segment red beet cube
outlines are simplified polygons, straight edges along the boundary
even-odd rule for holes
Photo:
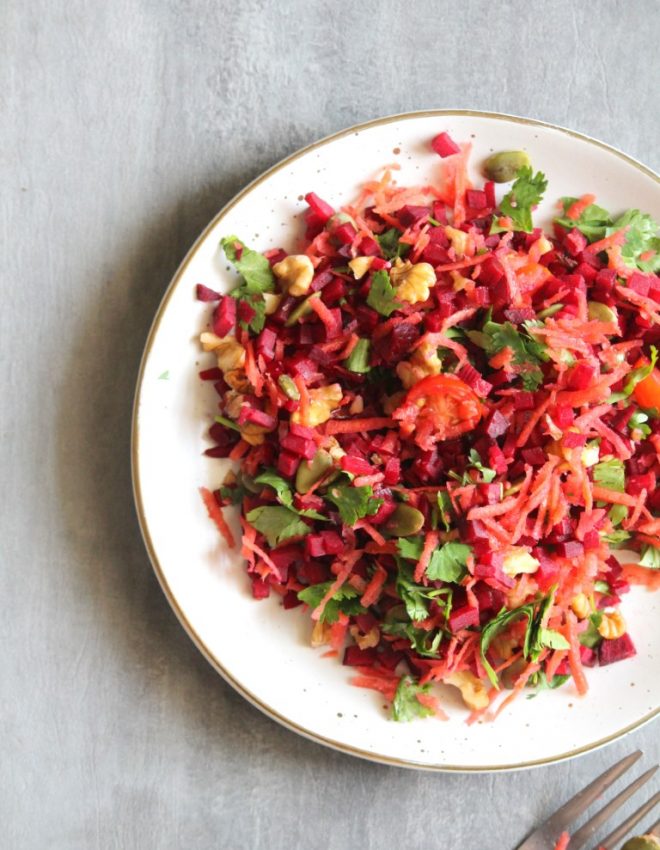
[[[566,431],[562,439],[563,445],[567,448],[575,448],[584,446],[587,441],[587,435],[573,431]]]
[[[357,231],[349,221],[338,226],[332,231],[332,235],[336,241],[343,245],[351,245],[357,233]]]
[[[310,208],[318,219],[324,223],[328,221],[335,212],[333,208],[314,193],[311,192],[305,195],[305,199]]]
[[[340,459],[341,468],[345,471],[357,475],[373,475],[377,470],[367,461],[361,458],[347,454]]]
[[[271,360],[274,358],[275,350],[275,344],[277,340],[277,335],[271,328],[264,328],[257,337],[256,344],[256,350],[257,356],[261,356],[266,360]]]
[[[368,667],[376,664],[378,657],[375,648],[360,649],[358,646],[353,645],[346,648],[343,660],[344,666],[364,666]]]
[[[344,542],[339,534],[335,531],[322,531],[320,533],[323,543],[325,554],[331,555],[338,554],[344,551],[346,547]]]
[[[467,190],[466,195],[466,202],[468,207],[475,210],[481,210],[489,207],[488,199],[485,191],[477,190]]]
[[[611,640],[605,640],[600,644],[599,651],[599,661],[602,666],[616,662],[636,655],[636,648],[627,632],[619,638]]]
[[[209,288],[202,284],[196,284],[196,296],[199,301],[208,302],[219,301],[222,297],[219,293]]]
[[[224,376],[223,372],[219,368],[216,367],[200,371],[199,374],[200,379],[206,381],[216,381],[223,380]]]
[[[584,390],[589,388],[595,382],[598,372],[598,367],[592,363],[581,362],[572,367],[568,375],[568,385],[571,390]]]
[[[444,158],[460,152],[460,148],[450,137],[447,132],[442,132],[433,138],[431,142],[432,149],[440,156]]]
[[[475,393],[482,398],[486,398],[492,389],[492,384],[485,380],[477,370],[471,364],[467,364],[458,371],[458,377],[472,388]]]
[[[539,447],[535,447],[533,448],[526,448],[522,450],[522,456],[525,463],[535,467],[541,466],[546,462],[547,458],[545,451]]]
[[[213,332],[219,337],[224,337],[235,327],[237,314],[236,307],[236,300],[228,296],[223,296],[213,312],[212,325]]]
[[[502,489],[501,485],[496,483],[480,483],[478,486],[478,492],[484,504],[494,504],[499,503]]]
[[[410,227],[428,217],[430,212],[428,207],[411,205],[406,205],[399,209],[395,214],[401,224],[405,228]]]
[[[283,475],[290,478],[294,476],[300,463],[301,458],[285,451],[283,451],[278,454],[277,461],[277,470]]]
[[[491,412],[486,421],[485,426],[486,433],[490,438],[494,439],[506,433],[510,426],[510,421],[497,409]]]
[[[558,406],[553,409],[551,413],[551,417],[560,429],[565,429],[572,425],[575,419],[573,408],[566,406]]]
[[[268,597],[270,593],[270,586],[268,582],[257,576],[252,575],[250,578],[252,585],[252,594],[255,599],[263,599]]]
[[[321,534],[310,534],[305,537],[304,543],[306,555],[311,558],[321,557],[326,555],[325,543]]]
[[[587,239],[580,231],[575,228],[564,237],[564,246],[568,252],[573,256],[576,256],[583,251],[587,244]]]
[[[533,393],[529,392],[520,391],[513,396],[514,407],[518,410],[533,410],[536,406],[535,398]]]
[[[315,441],[302,438],[290,432],[279,441],[282,448],[294,455],[310,460],[316,453],[316,445]]]
[[[378,242],[369,236],[364,236],[361,240],[358,246],[358,250],[361,255],[378,257],[381,252],[380,246]]]
[[[652,278],[639,272],[635,271],[628,280],[627,284],[630,289],[643,296],[648,296]]]
[[[461,629],[471,626],[479,627],[479,609],[468,606],[464,606],[453,611],[449,618],[449,627],[452,632],[456,632]]]
[[[557,544],[556,550],[559,557],[572,558],[582,556],[584,552],[584,547],[582,543],[576,540],[571,540]]]

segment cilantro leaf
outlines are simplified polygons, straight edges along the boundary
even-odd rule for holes
[[[625,396],[630,396],[637,385],[651,374],[658,360],[658,352],[655,346],[650,346],[651,357],[650,362],[633,369],[628,373],[624,387],[623,392]]]
[[[608,516],[613,526],[619,526],[628,515],[628,507],[621,505],[612,505],[608,512]]]
[[[439,490],[437,494],[437,502],[440,513],[440,517],[446,531],[449,531],[451,526],[451,517],[452,505],[450,497],[446,490]]]
[[[486,654],[494,638],[503,631],[512,623],[524,617],[528,618],[528,623],[526,635],[526,644],[534,614],[534,604],[530,603],[517,608],[509,610],[504,608],[490,621],[486,624],[482,630],[480,644],[480,651],[482,664],[493,686],[499,687],[497,675],[487,659]]]
[[[625,471],[623,461],[617,458],[611,458],[600,462],[593,467],[593,477],[595,483],[607,489],[619,492],[624,492],[625,488]]]
[[[601,533],[601,538],[603,541],[608,543],[611,548],[615,548],[619,547],[631,538],[631,534],[628,532],[621,529],[616,529],[611,532],[604,534]],[[610,513],[610,517],[612,520],[611,513]]]
[[[366,609],[360,604],[358,592],[349,585],[342,585],[327,602],[319,619],[320,622],[331,624],[338,620],[340,612],[350,616],[364,613]],[[332,581],[309,586],[298,592],[298,598],[309,606],[311,610],[316,609],[331,587]]]
[[[659,225],[651,216],[635,209],[630,209],[617,219],[605,233],[609,235],[627,226],[626,238],[621,251],[621,256],[626,265],[633,268],[637,267],[644,272],[653,273],[660,271],[660,239],[657,234]],[[641,260],[639,256],[649,251],[654,252],[650,259]]]
[[[660,569],[660,549],[650,544],[644,544],[642,547],[639,565],[645,567],[652,569]]]
[[[399,682],[394,699],[392,709],[392,716],[395,721],[402,722],[410,721],[418,717],[425,717],[434,715],[433,709],[421,703],[417,696],[421,694],[428,694],[430,690],[430,684],[422,685],[417,685],[410,676],[403,676]]]
[[[391,260],[399,257],[404,258],[410,250],[411,246],[398,242],[402,233],[396,228],[393,227],[375,237],[381,249],[381,252],[386,259]]]
[[[222,238],[221,245],[228,259],[243,277],[245,282],[245,291],[250,294],[268,292],[272,292],[275,287],[275,281],[268,259],[261,254],[247,247],[235,236]],[[239,259],[239,247],[243,249]]]
[[[570,648],[570,644],[560,632],[542,627],[539,632],[539,642],[541,647],[560,650],[566,650]]]
[[[459,582],[467,573],[467,558],[474,552],[469,545],[451,541],[436,549],[432,554],[425,575],[431,580],[440,580],[451,583]]]
[[[287,539],[298,536],[303,536],[309,532],[309,526],[300,519],[296,512],[284,506],[262,506],[254,509],[247,514],[246,519],[254,528],[265,536],[270,547],[274,548]]]
[[[302,516],[320,520],[327,521],[328,518],[316,511],[311,509],[307,509],[299,510],[294,507],[292,490],[288,482],[273,470],[267,470],[254,479],[254,484],[263,484],[271,487],[275,490],[278,500],[286,507]]]
[[[543,381],[543,374],[540,367],[540,363],[548,359],[545,346],[536,340],[526,330],[519,330],[511,322],[498,323],[491,321],[487,321],[481,331],[468,331],[467,336],[477,345],[485,349],[486,353],[491,356],[501,351],[505,348],[509,348],[514,354],[513,363],[518,369],[525,390],[535,391]]]
[[[496,471],[483,465],[480,455],[475,449],[471,449],[468,455],[469,465],[481,472],[483,482],[487,483],[491,483],[497,475]]]
[[[413,537],[411,538],[401,537],[397,539],[397,547],[401,557],[411,560],[418,561],[421,556],[424,542],[421,537]]]
[[[411,648],[415,650],[420,656],[428,658],[439,658],[438,649],[443,637],[443,633],[442,629],[433,630],[429,631],[424,629],[418,628],[412,623],[398,622],[386,623],[381,626],[382,631],[393,636],[407,639],[410,643]]]
[[[334,503],[338,509],[343,523],[351,527],[361,518],[375,514],[383,503],[383,499],[373,497],[373,488],[368,485],[357,487],[347,485],[335,485],[330,487],[325,497]]]
[[[555,218],[555,222],[569,231],[575,228],[582,232],[591,241],[595,241],[604,237],[607,226],[611,224],[610,212],[595,204],[589,205],[582,211],[578,219],[569,219],[566,214],[571,206],[580,199],[572,197],[561,197],[565,215]]]
[[[544,174],[539,171],[534,175],[531,166],[524,166],[517,171],[517,176],[509,193],[504,196],[500,205],[501,212],[513,221],[515,228],[529,233],[533,231],[532,208],[540,202],[547,187],[547,180]]]
[[[447,619],[451,610],[453,591],[449,588],[435,588],[419,585],[414,582],[412,566],[404,563],[400,559],[398,562],[399,568],[396,583],[396,591],[406,608],[407,614],[411,621],[418,621],[426,619],[429,615],[428,604],[433,601],[444,607]],[[418,560],[414,556],[411,560]]]
[[[395,300],[395,290],[390,281],[388,273],[384,270],[378,270],[372,277],[370,289],[367,298],[367,304],[380,314],[384,316],[389,316],[393,311],[401,308],[402,304]]]
[[[371,344],[369,340],[362,338],[357,343],[344,363],[347,369],[355,373],[362,374],[369,372],[371,368],[369,364],[370,354],[370,348]]]
[[[560,687],[564,684],[571,678],[570,674],[555,674],[550,682],[548,681],[545,672],[542,670],[534,674],[529,680],[529,685],[538,689],[536,690],[555,689]],[[527,698],[537,695],[534,694]]]

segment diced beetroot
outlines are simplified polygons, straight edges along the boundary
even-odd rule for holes
[[[400,482],[401,474],[400,458],[393,457],[388,459],[383,470],[384,476],[384,485],[393,486]]]
[[[309,460],[316,454],[317,448],[315,441],[302,438],[290,432],[280,439],[280,443],[281,447],[294,455]]]
[[[485,286],[476,286],[473,291],[472,295],[473,301],[478,307],[488,307],[491,303],[491,297],[490,292]]]
[[[499,502],[502,488],[500,484],[494,483],[480,483],[478,486],[478,492],[484,504],[495,504]]]
[[[570,558],[579,557],[583,555],[584,551],[584,547],[582,543],[576,540],[571,540],[557,544],[556,550],[558,555],[561,557]]]
[[[224,380],[223,378],[213,383],[214,388],[218,395],[223,396],[227,390],[228,386]]]
[[[224,337],[235,327],[237,314],[236,307],[236,300],[228,296],[223,296],[213,312],[212,321],[212,328],[214,333],[219,337]]]
[[[580,362],[571,368],[568,374],[568,385],[571,390],[582,390],[587,389],[592,386],[596,379],[598,374],[598,367],[594,364],[584,362]]]
[[[501,264],[496,258],[491,256],[480,265],[479,281],[487,286],[494,287],[504,276],[504,269]]]
[[[450,630],[454,633],[461,629],[471,626],[479,627],[479,609],[471,606],[466,606],[453,610],[449,618],[449,624]]]
[[[497,408],[489,414],[485,424],[485,429],[488,436],[494,439],[503,435],[509,428],[511,423]]]
[[[585,445],[587,441],[587,435],[585,434],[574,431],[566,431],[562,439],[563,445],[567,448],[572,448],[581,447]]]
[[[442,132],[433,138],[431,142],[432,149],[440,156],[444,158],[460,152],[460,148],[450,137],[447,132]]]
[[[638,294],[646,297],[649,293],[652,277],[635,271],[627,281],[627,286]]]
[[[498,474],[506,472],[508,466],[506,457],[498,445],[493,445],[488,450],[489,466],[494,469]]]
[[[373,475],[377,470],[369,462],[361,458],[347,454],[340,459],[340,466],[345,471],[357,475]]]
[[[525,321],[535,320],[536,316],[535,311],[530,307],[524,307],[522,308],[515,308],[505,309],[504,312],[505,318],[510,322],[514,324],[520,324]]]
[[[299,545],[293,544],[286,544],[270,552],[269,556],[279,570],[284,570],[289,568],[295,562],[302,559],[302,552]]]
[[[321,534],[310,534],[305,537],[304,543],[306,555],[311,558],[322,557],[326,554],[325,544]]]
[[[530,392],[520,391],[513,396],[514,407],[518,410],[531,410],[535,409],[536,405],[534,394]]]
[[[592,529],[584,533],[583,544],[585,550],[591,550],[599,548],[600,544],[600,537],[598,531]]]
[[[247,325],[252,321],[256,314],[256,310],[245,300],[238,301],[237,310],[237,314],[239,321]]]
[[[335,531],[325,530],[320,533],[326,554],[331,555],[339,554],[345,550],[346,545],[340,535]]]
[[[385,499],[376,513],[368,518],[371,525],[377,526],[383,524],[396,509],[396,503]]]
[[[538,447],[523,449],[521,453],[525,463],[535,467],[542,466],[548,459],[544,450]]]
[[[317,218],[324,223],[328,221],[333,216],[335,211],[331,205],[319,198],[314,192],[310,192],[305,195],[305,200]]]
[[[474,519],[476,520],[468,520],[465,524],[465,540],[469,543],[476,543],[479,541],[490,541],[490,533],[488,530],[480,520]]]
[[[624,633],[621,637],[610,640],[604,640],[599,647],[599,659],[601,666],[609,664],[632,657],[636,655],[636,649],[628,633]]]
[[[551,410],[551,416],[556,425],[562,430],[568,428],[573,424],[575,416],[573,409],[567,406],[557,406]]]
[[[381,251],[379,243],[374,239],[369,236],[363,236],[359,243],[358,248],[359,253],[364,256],[373,256],[377,258]]]
[[[324,269],[315,275],[310,286],[310,290],[313,292],[319,291],[331,283],[335,276],[331,269]]]
[[[332,282],[327,285],[323,290],[322,295],[322,299],[325,304],[331,305],[337,302],[347,294],[347,288],[345,283],[340,277],[335,277]]]
[[[616,272],[614,269],[604,268],[596,272],[595,284],[608,291],[612,289],[616,282]]]
[[[378,659],[378,656],[375,648],[360,649],[357,645],[351,645],[346,648],[343,660],[344,666],[364,666],[369,667],[375,665]]]
[[[495,208],[497,204],[496,200],[495,191],[495,185],[493,181],[487,181],[484,185],[484,193],[486,197],[486,206],[490,208]]]
[[[316,433],[314,429],[307,426],[304,426],[294,422],[289,423],[289,432],[296,437],[300,437],[306,440],[313,440]]]
[[[598,600],[597,604],[597,608],[601,610],[618,605],[621,601],[619,595],[613,592],[603,596]]]
[[[262,599],[267,598],[270,594],[270,586],[268,582],[255,575],[251,575],[250,578],[252,586],[252,594],[255,599]]]
[[[576,268],[575,273],[580,275],[584,278],[587,283],[592,283],[595,279],[598,273],[596,269],[592,266],[584,262],[580,262]]]
[[[204,381],[216,381],[223,380],[224,374],[221,369],[215,367],[209,369],[200,371],[199,374],[200,379]]]
[[[544,550],[539,547],[532,548],[532,555],[539,560],[539,566],[535,572],[534,577],[541,589],[545,590],[554,583],[560,571],[560,566],[555,560],[548,556]]]
[[[403,227],[406,228],[410,227],[423,220],[429,216],[430,212],[429,208],[424,206],[406,205],[394,213]]]
[[[447,216],[447,208],[444,202],[440,201],[434,201],[432,204],[432,217],[441,224],[444,225],[448,223]]]
[[[632,475],[628,477],[626,488],[627,492],[631,495],[638,495],[642,490],[646,490],[648,492],[654,492],[656,485],[656,473],[651,471],[641,475]]]
[[[580,656],[581,662],[584,667],[591,668],[595,667],[598,662],[598,653],[594,649],[581,645],[580,648]]]
[[[257,337],[256,342],[256,352],[257,356],[262,356],[266,360],[273,360],[275,353],[275,344],[277,340],[277,334],[271,328],[264,328]]]
[[[207,449],[204,451],[204,455],[208,457],[215,458],[224,458],[228,457],[233,447],[229,444],[225,445],[217,445]]]
[[[584,250],[587,244],[587,239],[580,231],[575,228],[564,237],[563,245],[572,256],[576,256]]]
[[[202,284],[196,284],[196,296],[199,301],[208,302],[218,301],[222,298],[221,294],[209,288]]]
[[[294,506],[299,510],[305,510],[310,509],[318,511],[322,511],[324,508],[324,502],[322,498],[313,494],[307,494],[303,495],[296,493],[294,496]]]
[[[289,610],[297,607],[303,604],[301,600],[299,600],[296,592],[292,590],[286,592],[282,599],[282,605],[285,610]]]
[[[466,203],[469,208],[476,210],[481,210],[489,207],[488,199],[485,191],[477,190],[466,190]]]
[[[377,271],[391,268],[391,263],[383,258],[374,256],[371,266],[371,271]]]
[[[277,470],[283,475],[290,478],[294,476],[300,463],[301,458],[285,451],[283,451],[278,454],[277,461]]]
[[[449,262],[450,258],[448,253],[448,249],[437,243],[430,242],[425,248],[421,255],[424,262],[427,262],[434,266],[443,264]]]
[[[459,378],[471,387],[476,394],[482,398],[486,398],[492,389],[492,384],[485,380],[477,370],[471,364],[467,364],[461,368],[457,374]]]
[[[338,242],[343,245],[351,245],[357,233],[357,232],[350,222],[345,222],[332,230],[332,237]]]
[[[277,425],[277,421],[275,417],[263,411],[244,404],[241,409],[238,421],[241,425],[245,423],[251,423],[265,428],[270,431],[275,429]]]

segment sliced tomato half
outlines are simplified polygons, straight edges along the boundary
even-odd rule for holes
[[[445,374],[425,377],[410,389],[403,404],[394,412],[393,418],[399,420],[402,433],[407,436],[414,434],[414,440],[422,449],[430,450],[436,442],[454,438],[474,429],[484,414],[485,408],[477,396],[468,385],[455,375]]]

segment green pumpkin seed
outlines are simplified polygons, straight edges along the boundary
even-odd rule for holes
[[[527,153],[523,151],[503,151],[491,155],[485,162],[484,169],[486,176],[491,180],[497,183],[505,183],[513,180],[520,168],[531,165],[530,159]]]
[[[263,490],[263,485],[255,483],[252,477],[248,475],[244,472],[238,472],[238,483],[244,487],[249,492],[254,494],[258,494]]]
[[[316,299],[320,298],[320,292],[316,292],[303,300],[293,311],[290,315],[285,324],[286,327],[291,327],[300,319],[312,312],[312,308],[310,303],[312,299]]]
[[[617,322],[618,318],[616,311],[607,305],[600,302],[592,301],[588,301],[588,315],[589,319],[604,322]]]
[[[660,842],[657,837],[650,835],[643,836],[637,836],[628,840],[620,850],[659,850],[660,846]]]
[[[423,514],[418,509],[402,503],[397,505],[394,511],[388,518],[384,527],[389,534],[399,537],[406,537],[417,534],[423,526],[425,519]]]
[[[281,374],[278,379],[278,383],[281,389],[288,398],[297,402],[300,398],[300,393],[293,379],[288,374]]]
[[[319,481],[333,465],[333,460],[329,453],[321,449],[319,449],[310,461],[303,460],[298,467],[297,471],[295,484],[297,492],[303,495],[309,491],[313,485]]]

